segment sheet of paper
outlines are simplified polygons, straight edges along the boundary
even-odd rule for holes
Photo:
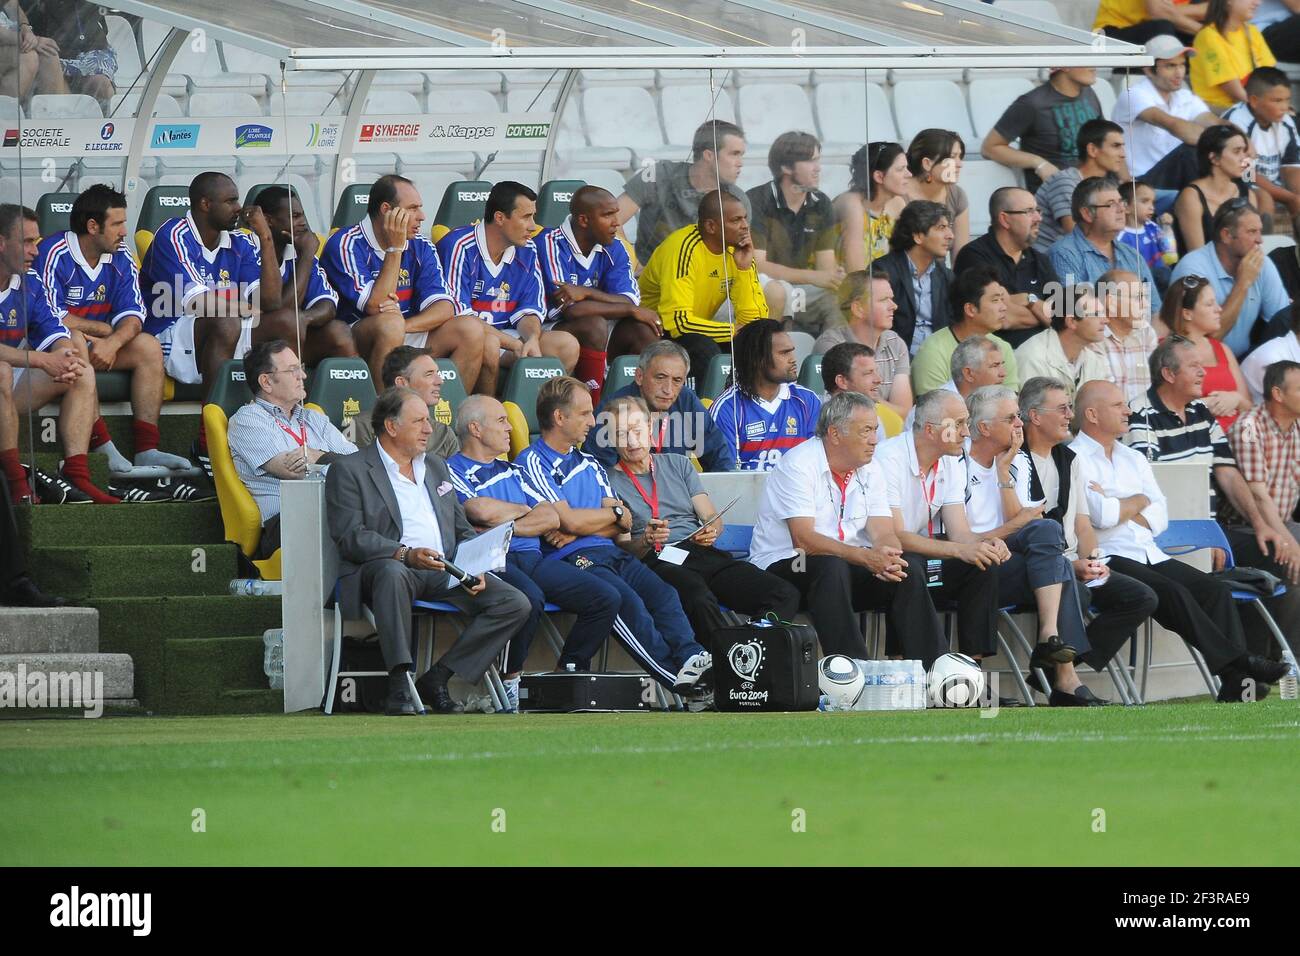
[[[488,572],[505,569],[506,557],[513,530],[513,521],[496,527],[484,532],[476,537],[459,543],[453,562],[468,574],[475,577]],[[461,583],[452,577],[446,589],[451,590]]]
[[[694,531],[680,539],[672,542],[669,542],[667,546],[680,545],[687,541],[692,540],[699,532],[716,523],[739,501],[741,495],[736,495],[725,506],[706,522]]]
[[[671,545],[666,545],[658,554],[659,559],[668,563],[675,565],[682,565],[690,553],[685,550]]]

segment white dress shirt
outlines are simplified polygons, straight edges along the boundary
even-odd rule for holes
[[[1155,537],[1164,532],[1169,523],[1166,500],[1145,457],[1117,440],[1113,445],[1110,458],[1098,442],[1082,432],[1070,444],[1079,465],[1077,480],[1084,490],[1091,522],[1097,533],[1098,545],[1106,556],[1121,556],[1141,563],[1156,564],[1169,559],[1155,543]],[[1137,493],[1145,495],[1151,503],[1140,512],[1150,528],[1131,520],[1119,523],[1120,501]],[[1094,481],[1103,489],[1100,494],[1090,486]]]
[[[401,521],[401,543],[412,548],[428,548],[442,553],[443,542],[439,523],[429,494],[424,482],[426,467],[423,454],[416,456],[412,463],[414,482],[401,474],[398,464],[385,450],[381,442],[376,441],[376,446],[387,473],[398,504]]]
[[[877,447],[875,457],[884,474],[886,497],[889,508],[901,510],[904,531],[928,536],[932,524],[935,536],[943,531],[939,515],[944,505],[965,506],[966,472],[964,460],[955,456],[941,456],[934,467],[922,479],[915,447],[914,432],[908,430]]]
[[[762,569],[796,554],[787,519],[797,517],[812,517],[816,532],[851,546],[872,547],[867,527],[868,517],[889,518],[890,512],[885,502],[884,479],[878,464],[874,460],[853,471],[843,496],[831,472],[821,439],[813,438],[787,451],[767,478],[751,544],[750,562]]]

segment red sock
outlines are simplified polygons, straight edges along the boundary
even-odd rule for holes
[[[208,449],[205,425],[200,419],[197,443],[200,451],[206,454]]]
[[[92,432],[90,440],[90,449],[95,450],[112,441],[112,438],[104,419],[101,415],[94,423],[92,427]]]
[[[136,454],[158,448],[160,440],[160,433],[157,425],[134,418],[133,423],[134,449]]]
[[[605,377],[607,352],[584,347],[580,347],[579,357],[574,370],[574,376],[587,385],[592,395],[593,407],[598,406]]]
[[[26,477],[26,473],[22,467],[17,448],[0,451],[0,468],[9,484],[12,499],[17,502],[24,498],[30,498],[32,493]]]
[[[115,504],[120,502],[119,498],[107,494],[99,489],[91,482],[87,454],[67,456],[64,461],[62,469],[62,476],[71,484],[79,490],[91,497],[96,503]]]

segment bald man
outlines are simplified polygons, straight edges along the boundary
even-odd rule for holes
[[[576,190],[569,204],[570,214],[560,226],[543,230],[534,240],[539,251],[547,301],[547,320],[556,322],[554,328],[571,333],[579,341],[580,353],[573,375],[587,384],[598,405],[609,356],[634,355],[662,335],[663,329],[657,313],[640,305],[640,293],[627,249],[618,238],[618,199],[605,189],[589,185]]]
[[[1079,463],[1079,481],[1086,489],[1087,510],[1098,542],[1111,570],[1137,580],[1154,590],[1159,603],[1152,617],[1164,627],[1175,632],[1202,653],[1210,670],[1222,679],[1219,702],[1237,702],[1262,699],[1269,685],[1284,676],[1288,665],[1248,654],[1242,626],[1229,584],[1166,555],[1154,541],[1168,527],[1167,503],[1146,458],[1118,440],[1128,432],[1129,406],[1120,388],[1112,383],[1095,380],[1084,384],[1076,397],[1076,421],[1080,433],[1070,445]]]

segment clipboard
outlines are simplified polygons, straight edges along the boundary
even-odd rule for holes
[[[720,510],[707,521],[701,524],[701,526],[689,534],[675,541],[669,542],[664,547],[677,546],[693,539],[704,529],[717,522],[738,502],[741,496],[738,494]]]

